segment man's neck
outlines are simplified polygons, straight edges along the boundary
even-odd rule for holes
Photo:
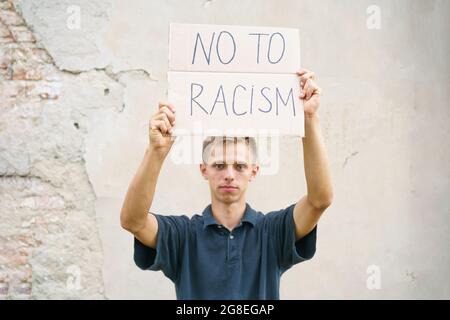
[[[245,212],[246,206],[245,198],[237,202],[229,203],[225,203],[212,199],[212,203],[211,206],[213,215],[217,222],[225,227],[230,231],[234,229],[239,223],[243,217]]]

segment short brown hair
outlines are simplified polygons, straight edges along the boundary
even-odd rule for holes
[[[213,142],[222,140],[222,143],[232,142],[236,143],[240,142],[244,142],[248,145],[249,145],[254,157],[256,163],[258,158],[257,154],[256,141],[257,140],[253,137],[237,137],[217,136],[209,136],[204,139],[203,143],[202,152],[202,157],[203,163],[207,163],[205,155],[207,154],[210,155],[210,149],[213,144]]]

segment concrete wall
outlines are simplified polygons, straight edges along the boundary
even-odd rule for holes
[[[119,212],[126,189],[143,155],[147,142],[147,123],[159,100],[165,100],[169,22],[283,26],[300,28],[303,66],[316,72],[319,84],[324,90],[320,114],[334,179],[335,201],[320,221],[316,256],[312,261],[298,265],[283,276],[281,290],[282,299],[335,298],[450,298],[449,200],[450,182],[450,64],[449,29],[450,1],[381,1],[274,1],[242,1],[54,0],[0,0],[0,298],[92,298],[175,299],[174,286],[160,273],[140,271],[132,261],[132,237],[119,227]],[[297,201],[306,191],[300,140],[284,137],[280,142],[279,170],[276,175],[263,175],[252,182],[247,201],[262,212],[283,208]],[[175,165],[169,158],[163,168],[152,209],[158,213],[183,214],[199,213],[209,202],[209,192],[195,165]],[[374,20],[378,9],[380,28]],[[377,281],[379,275],[381,287],[373,288]],[[80,13],[80,25],[76,20],[77,9]]]

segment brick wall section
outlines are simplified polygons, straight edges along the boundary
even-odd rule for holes
[[[94,196],[85,172],[83,158],[78,156],[68,160],[64,155],[64,138],[53,144],[42,136],[61,121],[56,117],[42,116],[49,109],[53,115],[67,110],[54,110],[60,95],[62,73],[55,66],[52,59],[45,48],[40,47],[32,32],[10,0],[0,0],[0,299],[43,298],[103,298],[103,284],[101,278],[101,246],[94,235],[98,233],[95,225]],[[73,277],[82,274],[82,288],[77,288]],[[58,131],[64,136],[64,130],[79,130],[71,126]],[[46,173],[54,169],[55,176]]]

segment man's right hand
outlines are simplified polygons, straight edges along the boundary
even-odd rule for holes
[[[158,112],[152,116],[149,126],[149,140],[150,146],[154,151],[166,156],[174,142],[174,138],[172,135],[173,126],[175,125],[175,109],[173,105],[169,103],[164,102],[160,102]]]

